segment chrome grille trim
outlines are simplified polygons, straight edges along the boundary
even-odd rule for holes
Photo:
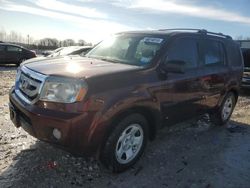
[[[22,66],[19,71],[18,76],[16,80],[15,88],[15,92],[18,97],[25,102],[29,104],[32,104],[36,102],[39,98],[40,93],[47,76],[31,70],[24,66]]]

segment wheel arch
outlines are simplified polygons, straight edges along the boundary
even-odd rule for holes
[[[135,106],[137,107],[133,107],[123,110],[122,111],[117,113],[111,120],[111,125],[109,129],[108,134],[110,134],[116,123],[117,123],[122,119],[131,114],[135,114],[136,113],[140,114],[147,120],[149,127],[149,139],[152,140],[155,138],[156,134],[158,128],[161,127],[161,117],[160,112],[154,109],[152,109],[148,107],[140,106]]]
[[[114,129],[116,124],[122,119],[131,114],[141,114],[147,121],[149,126],[148,129],[149,134],[148,137],[150,141],[154,140],[156,136],[157,131],[161,126],[161,117],[160,112],[156,109],[152,109],[149,107],[140,106],[136,106],[136,107],[127,108],[127,109],[121,111],[114,115],[112,119],[110,120],[109,125],[104,136],[103,141],[98,150],[97,157],[99,158],[101,152],[105,145],[107,139]]]
[[[221,105],[224,99],[227,95],[227,94],[231,92],[235,95],[236,99],[236,103],[237,102],[239,94],[239,89],[236,88],[236,87],[232,87],[230,88],[225,92],[224,92],[222,96],[221,94],[221,97],[216,108],[220,108]]]
[[[232,88],[226,93],[228,93],[232,92],[235,96],[236,98],[236,102],[237,102],[239,94],[239,92],[236,88]]]

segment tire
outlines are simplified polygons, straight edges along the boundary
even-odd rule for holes
[[[131,114],[122,119],[117,125],[109,136],[107,140],[101,153],[100,159],[103,164],[114,172],[116,173],[121,172],[125,170],[130,167],[136,163],[143,153],[147,143],[148,137],[148,123],[146,119],[140,114]]]
[[[211,114],[211,118],[213,122],[217,125],[225,125],[229,120],[233,112],[234,108],[236,104],[236,97],[234,93],[230,92],[225,96],[225,97],[220,107]]]

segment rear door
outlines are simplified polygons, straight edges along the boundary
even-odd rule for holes
[[[229,76],[230,71],[229,67],[227,64],[224,44],[221,42],[217,40],[211,39],[204,39],[201,43],[202,64],[203,74],[202,81],[203,99],[202,103],[205,110],[211,109],[217,105],[222,95],[223,96],[224,95],[226,86],[226,82],[230,79],[230,74]]]
[[[166,88],[162,90],[168,93],[162,93],[162,96],[166,96],[166,98],[162,97],[161,106],[164,113],[165,119],[173,123],[187,119],[198,114],[200,107],[202,98],[201,89],[201,81],[202,73],[199,64],[199,37],[187,37],[176,38],[170,45],[167,50],[166,57],[163,63],[166,63],[171,60],[176,61],[182,61],[186,62],[184,69],[184,73],[174,73],[168,72],[166,81],[163,82],[163,88]]]
[[[6,57],[5,57],[7,62],[10,63],[18,63],[20,61],[22,54],[22,48],[16,46],[8,45],[7,44],[6,51]]]

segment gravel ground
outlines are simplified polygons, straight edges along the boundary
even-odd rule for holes
[[[113,174],[109,172],[96,161],[90,158],[77,157],[43,142],[37,140],[29,135],[21,129],[16,129],[9,119],[8,108],[8,90],[14,82],[16,67],[4,66],[0,68],[0,187],[112,187],[153,187],[210,188],[215,187],[222,188],[249,187],[250,177],[250,105],[250,92],[241,95],[231,121],[227,127],[217,127],[210,123],[207,116],[200,117],[174,126],[170,129],[163,129],[158,135],[156,140],[149,144],[144,156],[141,159],[134,167],[123,173],[119,174]]]

